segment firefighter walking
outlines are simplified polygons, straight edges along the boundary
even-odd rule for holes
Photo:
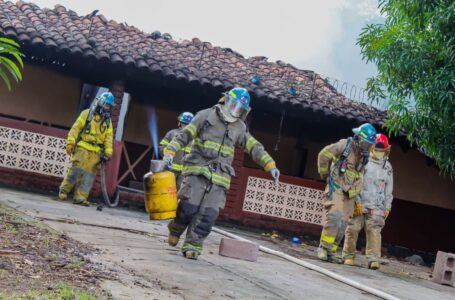
[[[378,134],[376,138],[376,143],[371,153],[371,158],[366,167],[363,183],[363,190],[360,199],[356,204],[355,213],[353,217],[348,222],[343,250],[344,264],[353,266],[354,264],[356,246],[359,232],[364,228],[366,233],[366,256],[368,260],[368,267],[372,269],[378,269],[380,265],[379,260],[381,256],[381,231],[390,212],[393,198],[393,169],[388,159],[391,149],[387,137],[383,134]]]
[[[235,175],[232,163],[236,144],[244,149],[266,172],[270,172],[274,180],[278,183],[280,173],[273,159],[264,149],[263,145],[256,140],[248,131],[244,121],[250,110],[250,96],[245,88],[235,88],[224,94],[217,105],[197,113],[192,122],[179,132],[164,150],[164,159],[169,165],[178,151],[193,142],[190,153],[185,156],[182,174],[184,178],[178,194],[179,201],[176,218],[169,223],[169,237],[168,241],[171,246],[176,246],[182,233],[187,230],[186,238],[182,248],[182,252],[186,258],[195,259],[201,254],[203,242],[211,231],[219,212],[225,205],[226,194],[230,186],[231,176]]]
[[[172,140],[186,125],[190,124],[194,116],[191,112],[182,112],[178,117],[178,128],[173,129],[166,133],[164,137],[160,142],[159,148],[161,157],[164,157],[164,150],[169,144]],[[175,155],[170,170],[175,174],[176,178],[176,185],[178,190],[180,186],[183,179],[181,173],[183,169],[183,159],[185,155],[189,153],[191,148],[190,146],[186,146],[176,153]]]
[[[107,160],[112,156],[113,150],[113,128],[110,116],[111,110],[115,102],[114,96],[109,92],[104,92],[100,96],[89,109],[82,111],[68,134],[66,149],[67,154],[71,156],[71,164],[65,177],[61,183],[58,196],[60,200],[67,200],[69,193],[74,189],[73,203],[86,206],[90,205],[88,198],[91,189],[98,169],[102,159]]]
[[[376,131],[371,124],[366,123],[357,128],[353,129],[354,136],[347,139],[343,139],[322,149],[318,156],[318,171],[322,179],[327,180],[327,185],[323,195],[323,203],[325,211],[325,221],[320,239],[320,244],[318,250],[318,258],[324,261],[328,261],[341,263],[341,258],[336,255],[340,243],[343,238],[349,217],[353,216],[355,201],[362,189],[363,175],[365,166],[368,160],[370,147],[375,143],[376,137]]]

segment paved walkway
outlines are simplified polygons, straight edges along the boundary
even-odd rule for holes
[[[119,275],[119,281],[106,281],[103,286],[110,291],[116,299],[353,299],[378,299],[354,288],[279,258],[261,253],[257,262],[249,262],[218,256],[218,250],[220,235],[212,233],[206,243],[203,254],[198,261],[184,259],[176,248],[169,247],[166,243],[167,228],[165,222],[149,221],[148,216],[144,213],[119,209],[104,209],[101,213],[94,207],[82,207],[55,201],[48,196],[0,188],[0,203],[13,207],[31,216],[42,219],[53,228],[64,232],[71,237],[80,241],[91,244],[100,249],[101,253],[92,259],[102,262],[109,269],[115,270]],[[358,268],[349,268],[339,265],[328,264],[313,260],[311,262],[353,279],[384,291],[402,299],[455,299],[455,288],[441,286],[425,280],[396,278],[366,269]],[[117,229],[107,229],[113,226]]]

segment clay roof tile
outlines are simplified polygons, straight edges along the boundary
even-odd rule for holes
[[[35,4],[22,1],[13,3],[0,0],[0,36],[16,37],[22,42],[38,46],[46,45],[49,51],[63,52],[69,55],[82,56],[82,58],[101,60],[106,63],[123,64],[146,71],[163,73],[170,80],[185,80],[192,84],[210,86],[218,89],[231,87],[235,85],[242,85],[252,90],[257,97],[282,104],[287,103],[325,113],[363,121],[365,116],[372,122],[382,122],[386,117],[385,113],[363,104],[356,103],[339,94],[336,89],[314,72],[299,69],[283,61],[269,62],[265,56],[256,56],[246,59],[239,53],[230,48],[214,47],[210,42],[203,42],[198,38],[177,42],[168,34],[162,34],[158,31],[149,34],[127,24],[120,24],[100,14],[92,18],[80,16],[75,12],[57,4],[53,9],[42,9]],[[252,84],[252,77],[257,75],[261,79],[258,85]],[[298,91],[295,95],[288,91],[290,84]]]

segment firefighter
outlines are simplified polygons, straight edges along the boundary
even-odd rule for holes
[[[343,261],[336,254],[340,243],[344,235],[347,222],[354,212],[355,200],[361,193],[364,169],[369,157],[369,151],[376,139],[376,129],[370,124],[366,123],[357,128],[353,129],[354,136],[347,139],[343,139],[322,149],[318,156],[318,171],[322,179],[327,180],[327,185],[323,195],[323,203],[325,211],[325,221],[320,239],[320,244],[318,250],[318,258],[324,261],[340,263]]]
[[[167,132],[163,139],[161,140],[159,150],[160,148],[160,154],[163,158],[164,154],[163,152],[165,148],[172,140],[186,125],[190,124],[194,116],[191,112],[182,112],[178,117],[178,128],[170,130],[171,131]],[[182,164],[184,156],[189,153],[191,148],[190,146],[186,146],[181,150],[177,152],[173,160],[172,164],[171,169],[174,173],[176,177],[177,191],[180,186],[183,179],[181,173],[183,168],[183,164]]]
[[[187,229],[186,239],[182,247],[182,253],[186,258],[197,259],[202,250],[203,242],[210,232],[220,210],[224,207],[226,194],[230,186],[231,176],[235,175],[232,165],[236,144],[244,149],[266,172],[270,172],[277,185],[280,174],[273,159],[264,149],[263,145],[256,140],[248,131],[244,121],[250,110],[250,96],[247,90],[243,88],[234,88],[228,92],[220,99],[219,103],[211,108],[198,112],[191,123],[178,133],[165,149],[164,161],[171,163],[176,153],[193,141],[190,153],[185,156],[182,174],[184,178],[178,194],[179,201],[176,218],[169,223],[169,236],[168,243],[172,246],[176,246],[182,233]]]
[[[60,186],[59,195],[59,200],[67,200],[69,194],[74,187],[73,203],[85,206],[91,205],[87,199],[91,189],[98,169],[102,159],[109,160],[113,152],[113,128],[110,116],[111,110],[115,103],[114,96],[109,92],[104,92],[97,98],[89,109],[83,110],[76,121],[73,125],[68,135],[66,149],[67,154],[71,156],[71,164],[65,177]]]
[[[354,216],[348,222],[343,250],[344,264],[353,266],[358,235],[361,229],[365,227],[366,237],[366,255],[369,262],[368,267],[375,270],[379,268],[379,261],[381,254],[381,231],[390,212],[393,198],[393,169],[388,159],[391,149],[387,137],[383,134],[377,134],[376,139],[376,143],[371,153],[371,158],[366,167],[363,183],[363,190],[360,199],[356,204]]]

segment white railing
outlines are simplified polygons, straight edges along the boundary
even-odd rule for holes
[[[58,177],[62,178],[65,174],[68,166],[70,162],[65,150],[67,140],[60,138],[41,134],[7,127],[0,126],[0,166],[9,168]]]
[[[297,221],[320,225],[323,223],[324,213],[322,201],[323,191],[316,189],[290,184],[282,183],[276,186],[272,180],[249,176],[248,178],[247,185],[243,207],[243,211],[255,213]]]

